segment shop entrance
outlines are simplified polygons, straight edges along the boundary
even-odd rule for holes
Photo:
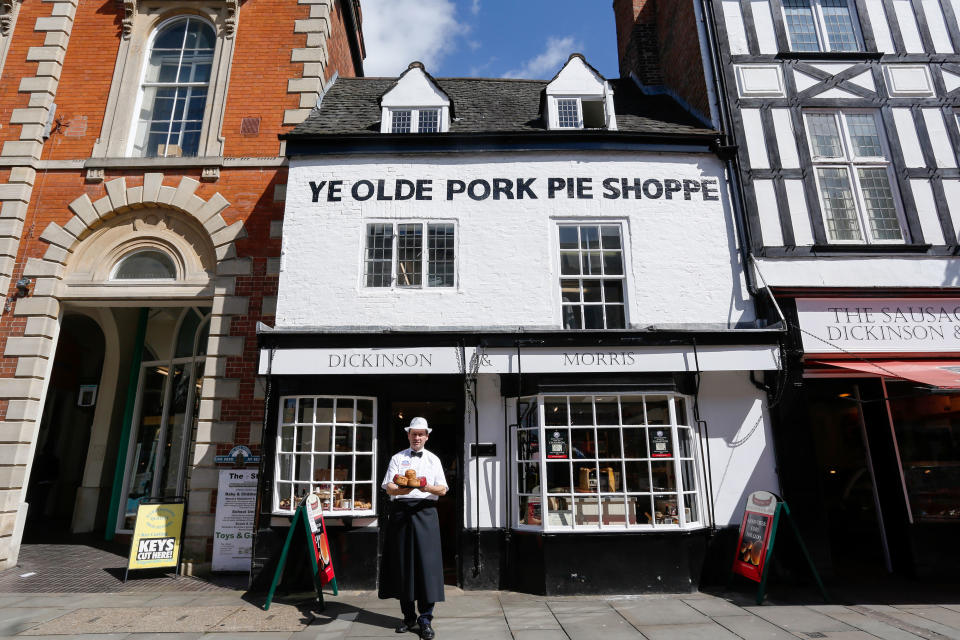
[[[460,506],[461,482],[459,444],[462,440],[463,414],[457,402],[449,401],[415,401],[393,400],[390,407],[389,450],[392,454],[409,446],[404,429],[413,417],[419,416],[425,418],[432,429],[426,448],[438,456],[442,462],[449,490],[446,496],[440,499],[437,507],[441,534],[445,584],[456,585],[458,578],[458,568],[459,532],[462,519]]]
[[[840,578],[868,578],[892,573],[902,565],[906,551],[903,544],[903,509],[897,498],[899,482],[883,387],[880,379],[814,379],[806,382],[809,422],[816,455],[816,466],[834,570]]]

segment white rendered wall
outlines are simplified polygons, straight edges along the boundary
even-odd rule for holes
[[[739,524],[746,495],[756,490],[779,491],[765,394],[750,383],[748,376],[741,372],[711,372],[702,374],[700,397],[701,417],[708,423],[716,523],[720,526]],[[497,443],[497,458],[481,458],[480,523],[481,528],[506,526],[503,483],[507,481],[503,468],[506,452],[504,428],[504,400],[500,393],[498,376],[480,375],[479,382],[480,441]],[[466,527],[473,528],[476,522],[476,463],[469,455],[469,448],[475,437],[471,408],[465,426],[465,443],[464,520]],[[513,397],[507,399],[506,423],[516,423]]]
[[[960,287],[960,265],[955,257],[919,256],[915,258],[899,256],[879,256],[875,257],[859,256],[804,259],[781,258],[771,259],[757,258],[757,264],[768,285],[772,287],[846,287],[866,289],[873,288]]]
[[[562,221],[623,222],[626,235],[628,322],[632,327],[674,323],[733,323],[754,319],[754,309],[743,285],[722,163],[709,154],[580,153],[576,154],[504,154],[371,157],[345,156],[294,159],[291,163],[284,220],[283,249],[276,318],[277,328],[382,326],[401,327],[562,327],[557,248],[557,224]],[[364,239],[367,222],[396,220],[453,221],[457,227],[457,287],[442,289],[394,290],[362,287]],[[601,181],[608,177],[705,181],[714,185],[718,199],[710,201],[693,192],[689,201],[679,192],[670,199],[603,199]],[[495,179],[537,178],[533,187],[539,199],[473,201],[465,193],[446,201],[446,180]],[[386,179],[388,193],[395,179],[432,179],[432,201],[355,201],[350,194],[353,182]],[[568,199],[564,192],[549,200],[545,183],[550,177],[593,178],[593,199]],[[328,202],[325,188],[314,203],[310,181],[343,180],[340,202]]]

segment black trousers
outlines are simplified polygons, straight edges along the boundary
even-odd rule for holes
[[[415,602],[402,600],[401,607],[404,621],[411,621],[416,618],[418,623],[422,626],[431,624],[433,617],[433,610],[436,603],[420,601],[415,606]],[[417,605],[419,608],[419,617],[417,614]]]
[[[435,500],[397,500],[390,503],[390,514],[386,531],[382,565],[383,575],[380,584],[380,598],[399,598],[405,617],[410,612],[408,619],[413,617],[412,602],[418,602],[421,616],[431,616],[432,604],[444,600],[443,566],[439,525]]]

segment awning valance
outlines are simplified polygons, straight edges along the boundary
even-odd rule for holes
[[[809,364],[827,365],[853,371],[886,377],[904,379],[944,389],[960,389],[960,360],[898,360],[882,359],[880,360],[810,360]]]

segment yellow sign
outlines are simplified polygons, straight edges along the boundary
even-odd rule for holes
[[[128,562],[128,569],[144,569],[170,567],[176,567],[179,559],[184,511],[184,503],[169,503],[165,504],[139,504]]]

